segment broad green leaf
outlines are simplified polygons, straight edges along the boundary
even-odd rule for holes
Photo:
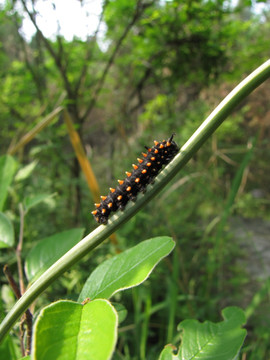
[[[17,173],[14,180],[16,181],[20,181],[24,180],[30,176],[38,163],[38,162],[39,161],[35,160],[33,161],[27,165],[21,168]]]
[[[44,360],[52,359],[63,360],[103,360],[110,359],[114,350],[117,338],[117,327],[118,323],[116,311],[108,301],[103,299],[98,299],[85,304],[85,305],[69,301],[59,301],[44,308],[38,317],[34,327],[33,346],[33,359]]]
[[[25,198],[24,201],[25,210],[26,212],[30,210],[30,208],[31,208],[48,199],[56,195],[54,194],[40,194],[31,196]]]
[[[0,156],[0,211],[2,211],[4,206],[5,201],[8,193],[8,188],[12,181],[16,168],[17,165],[15,160],[14,159],[14,158],[9,155],[2,155],[4,156]]]
[[[106,261],[96,268],[87,280],[79,297],[80,302],[89,297],[90,299],[101,298],[109,298],[118,291],[139,285],[141,283],[146,279],[159,261],[170,253],[174,247],[175,243],[170,237],[157,237],[142,242],[136,246]]]
[[[9,219],[4,213],[0,213],[0,248],[12,247],[14,244],[14,230],[13,225]]]
[[[28,281],[32,282],[38,277],[55,262],[70,249],[81,240],[84,230],[85,229],[79,228],[65,231],[43,239],[34,247],[30,251],[26,258],[25,265],[25,271]]]
[[[170,358],[167,348],[163,350],[159,359],[160,360],[192,360],[190,359],[205,360],[211,359],[220,360],[232,360],[236,359],[246,336],[246,330],[240,327],[246,323],[244,312],[240,308],[234,307],[228,307],[223,310],[222,313],[224,321],[218,323],[214,323],[207,321],[201,323],[196,320],[185,320],[179,324],[179,329],[183,330],[182,343],[178,354],[176,355],[171,351]]]

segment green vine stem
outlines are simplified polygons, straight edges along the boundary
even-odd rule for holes
[[[174,159],[157,177],[154,185],[149,187],[144,195],[140,194],[135,203],[129,203],[124,212],[118,212],[109,221],[107,225],[101,225],[84,238],[38,278],[17,302],[4,319],[0,327],[0,342],[16,321],[36,298],[55,280],[62,274],[108,237],[122,224],[132,217],[137,212],[151,199],[158,194],[161,190],[179,171],[183,167],[202,145],[221,124],[239,103],[268,78],[270,77],[270,60],[268,60],[242,81],[217,107],[184,145],[181,149],[179,153]]]

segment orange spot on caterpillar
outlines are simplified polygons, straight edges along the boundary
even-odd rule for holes
[[[137,158],[138,162],[141,163],[143,162],[143,160],[139,158]]]
[[[132,174],[130,172],[126,172],[126,174],[129,178]]]
[[[119,201],[122,199],[122,195],[119,195],[117,198],[118,202]]]
[[[115,189],[114,188],[110,188],[111,193],[114,193],[115,191]]]
[[[107,197],[108,196],[101,196],[101,199],[104,201]]]
[[[139,169],[138,168],[138,166],[134,164],[132,165],[135,170]]]
[[[93,204],[97,207],[95,208],[99,208],[101,204],[99,203],[97,203]]]
[[[123,180],[118,180],[118,182],[121,186],[124,182]]]
[[[132,187],[131,189],[131,186],[128,186],[126,189],[126,191],[129,191],[127,192],[131,191]]]

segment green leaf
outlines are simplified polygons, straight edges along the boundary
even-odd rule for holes
[[[17,355],[16,346],[16,342],[14,342],[10,336],[9,334],[0,345],[0,359],[7,360],[16,360],[18,359]]]
[[[43,239],[34,247],[30,251],[26,258],[25,265],[25,271],[28,281],[32,282],[38,277],[55,262],[70,249],[81,240],[84,230],[85,229],[80,228],[76,229],[73,229],[59,233],[49,237]]]
[[[33,161],[27,165],[21,168],[17,173],[15,177],[15,181],[21,181],[27,179],[32,173],[39,161],[35,160]]]
[[[171,344],[167,345],[166,346],[162,351],[160,355],[159,360],[172,360],[177,358],[173,355],[173,353],[171,352],[175,351],[175,349]]]
[[[33,359],[44,360],[50,359],[65,360],[90,360],[88,359],[103,360],[110,359],[114,350],[117,338],[117,314],[114,308],[107,300],[100,299],[89,302],[84,305],[69,301],[59,301],[44,308],[38,317],[34,327],[33,346]]]
[[[28,211],[33,207],[46,200],[54,196],[55,196],[55,192],[54,194],[40,194],[32,196],[26,197],[24,200],[25,211],[27,212]]]
[[[228,307],[223,310],[222,313],[224,321],[217,323],[213,323],[209,321],[201,323],[196,320],[185,320],[179,324],[179,329],[183,329],[182,343],[178,354],[174,355],[172,351],[169,358],[169,353],[167,347],[163,350],[159,359],[162,360],[189,360],[193,359],[204,360],[212,359],[219,360],[232,360],[236,359],[246,335],[246,330],[240,327],[245,324],[246,321],[244,313],[240,308],[234,307]]]
[[[139,285],[141,283],[146,279],[159,261],[170,253],[174,247],[175,243],[170,237],[157,237],[142,242],[136,246],[106,261],[96,268],[87,280],[80,294],[79,299],[80,302],[89,297],[90,299],[101,298],[109,298],[118,291]]]
[[[0,248],[4,248],[11,247],[14,245],[14,230],[13,225],[9,219],[4,213],[0,213]]]
[[[0,157],[0,211],[2,211],[4,206],[8,191],[8,188],[12,181],[16,168],[16,162],[12,156],[8,155],[4,155]]]
[[[15,304],[16,300],[15,296],[10,286],[11,285],[3,284],[1,287],[1,298],[2,302],[0,307],[0,312],[1,316],[0,317],[0,321],[2,320],[2,316],[4,316],[5,309],[6,310],[10,310],[13,306]],[[2,305],[4,305],[2,309],[1,307]]]

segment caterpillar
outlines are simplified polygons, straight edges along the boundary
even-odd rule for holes
[[[107,224],[110,214],[118,210],[124,210],[125,207],[129,200],[135,201],[139,192],[144,192],[148,184],[153,183],[155,178],[165,164],[166,166],[175,156],[178,153],[179,149],[178,145],[173,141],[174,133],[168,140],[164,140],[160,142],[154,140],[154,146],[151,148],[145,147],[148,151],[142,153],[143,158],[138,158],[138,164],[133,164],[133,172],[126,172],[127,176],[125,180],[118,180],[119,185],[115,188],[110,188],[110,193],[106,196],[101,196],[101,202],[95,205],[96,209],[91,213],[99,224]]]

